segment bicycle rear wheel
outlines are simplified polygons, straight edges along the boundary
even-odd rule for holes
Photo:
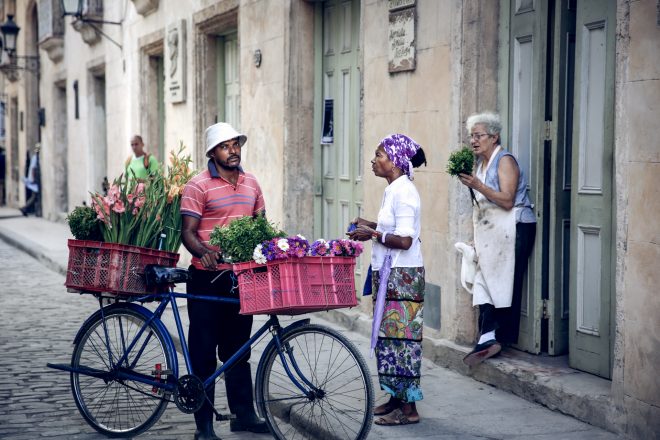
[[[305,325],[286,332],[282,337],[283,354],[286,358],[286,363],[296,378],[306,389],[310,388],[301,381],[300,373],[318,389],[314,396],[306,396],[292,381],[285,370],[280,355],[273,340],[261,358],[256,377],[256,399],[259,410],[276,438],[281,440],[306,439],[335,439],[350,440],[366,438],[371,427],[373,416],[373,388],[369,372],[363,357],[349,340],[334,330],[318,325]],[[295,360],[299,373],[294,372],[291,359]]]
[[[124,437],[135,436],[147,430],[160,418],[168,403],[169,393],[159,394],[162,390],[140,382],[116,379],[104,379],[78,373],[71,373],[71,385],[75,402],[84,419],[96,430],[110,437]],[[114,307],[107,311],[105,318],[107,329],[107,340],[101,315],[86,323],[86,327],[81,330],[82,335],[74,349],[71,365],[75,368],[84,367],[111,372],[116,371],[117,362],[146,322],[145,316],[138,311],[127,307]],[[167,338],[156,324],[152,323],[145,330],[122,366],[125,370],[144,375],[154,380],[159,378],[158,370],[172,370],[175,361],[173,353],[168,349]],[[106,341],[111,350],[112,362],[110,362]],[[163,381],[167,381],[167,376],[162,376]]]

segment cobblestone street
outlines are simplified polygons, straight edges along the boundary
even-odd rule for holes
[[[39,438],[66,439],[102,439],[107,438],[92,429],[83,419],[79,413],[72,397],[68,373],[47,368],[46,363],[68,363],[72,352],[72,341],[81,324],[98,307],[94,298],[66,292],[63,277],[47,268],[31,257],[0,240],[0,274],[4,282],[0,303],[0,388],[0,438],[18,440]],[[192,415],[182,413],[171,403],[161,419],[146,433],[139,438],[180,439],[191,438],[195,428]],[[224,438],[237,439],[257,438],[269,438],[271,436],[230,432],[228,422],[216,423],[216,432]],[[217,399],[222,402],[221,391],[225,390],[221,384],[218,388]]]

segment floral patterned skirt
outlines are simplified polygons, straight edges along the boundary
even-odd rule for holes
[[[420,386],[422,351],[423,309],[425,282],[425,272],[423,267],[410,268],[406,267],[396,267],[391,269],[388,281],[387,292],[382,322],[380,327],[377,344],[375,349],[380,386],[384,391],[405,402],[412,402],[424,399]],[[379,272],[375,271],[373,275],[373,292],[377,292],[380,283]],[[373,295],[374,305],[377,295]]]

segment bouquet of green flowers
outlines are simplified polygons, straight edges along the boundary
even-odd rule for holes
[[[474,166],[474,155],[470,148],[464,145],[461,149],[455,151],[450,154],[447,166],[447,173],[453,176],[457,176],[460,174],[472,174]],[[479,206],[472,188],[469,188],[473,204],[475,203]]]
[[[253,253],[256,247],[263,242],[271,240],[277,237],[286,237],[286,234],[268,221],[263,214],[254,217],[248,216],[241,217],[222,227],[215,227],[211,233],[209,243],[212,245],[220,247],[225,261],[233,263],[247,262],[253,259]]]

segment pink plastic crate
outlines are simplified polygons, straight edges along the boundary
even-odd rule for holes
[[[69,257],[65,286],[70,289],[82,291],[104,292],[122,295],[143,295],[147,290],[143,276],[144,268],[147,264],[156,264],[171,267],[175,267],[180,254],[141,247],[112,243],[68,239]]]
[[[264,266],[252,262],[236,264],[232,267],[238,279],[241,314],[271,314],[294,315],[317,311],[357,306],[354,275],[355,257],[304,257],[268,262]]]

